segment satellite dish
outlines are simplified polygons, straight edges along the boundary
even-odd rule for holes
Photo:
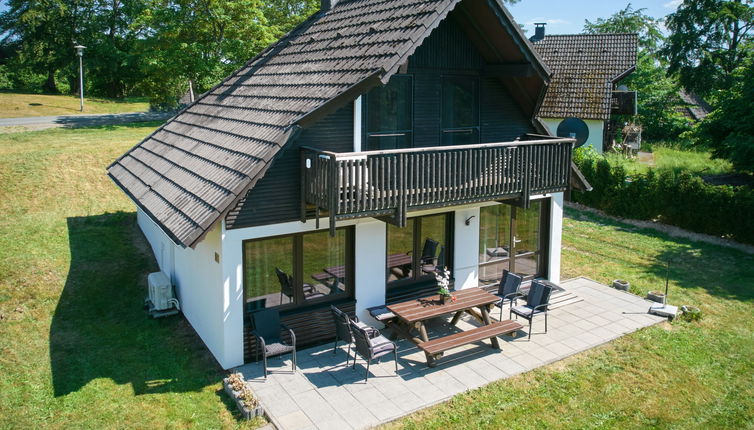
[[[583,120],[573,117],[569,117],[560,122],[557,129],[556,134],[559,137],[575,138],[576,142],[575,147],[577,148],[582,146],[587,140],[589,136],[589,130],[587,125]]]

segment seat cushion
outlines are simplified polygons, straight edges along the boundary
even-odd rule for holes
[[[382,355],[395,349],[395,344],[389,340],[384,336],[381,335],[369,340],[372,349],[373,355],[376,357]]]
[[[527,306],[516,306],[511,309],[511,311],[515,314],[516,314],[525,318],[531,318],[532,314],[535,315],[543,313],[543,312],[544,311],[540,310],[533,311],[533,309]]]
[[[269,357],[283,354],[294,351],[294,347],[281,342],[277,342],[275,343],[267,344],[265,348],[265,354]]]

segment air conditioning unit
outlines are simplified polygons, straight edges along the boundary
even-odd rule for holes
[[[155,318],[170,315],[177,314],[181,308],[178,301],[174,296],[173,291],[173,287],[168,276],[162,272],[155,272],[148,275],[148,297],[145,301],[145,304],[148,308],[150,315]]]

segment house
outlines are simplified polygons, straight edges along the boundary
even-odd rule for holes
[[[637,96],[635,91],[629,91],[623,86],[618,86],[620,81],[635,70],[637,59],[638,35],[630,33],[545,35],[545,24],[537,23],[535,29],[535,35],[531,37],[535,49],[553,73],[550,84],[537,116],[555,136],[568,136],[573,133],[586,137],[584,145],[591,146],[600,153],[609,148],[617,132],[624,125],[618,123],[615,115],[636,115]]]
[[[571,158],[574,139],[550,137],[535,119],[551,74],[499,0],[323,0],[322,9],[198,99],[107,167],[109,176],[136,203],[138,223],[150,243],[160,267],[174,282],[184,315],[224,369],[253,360],[247,315],[259,308],[276,307],[297,336],[299,345],[331,340],[335,334],[329,308],[333,304],[368,321],[370,307],[384,304],[387,299],[433,291],[433,268],[446,265],[452,272],[456,289],[492,284],[505,268],[525,275],[559,281],[563,193],[574,180]]]

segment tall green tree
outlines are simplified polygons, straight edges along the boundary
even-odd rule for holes
[[[688,128],[687,120],[675,109],[681,102],[679,95],[679,86],[675,79],[667,76],[667,64],[659,53],[663,47],[665,40],[661,28],[662,21],[647,15],[644,9],[634,9],[630,4],[608,18],[599,18],[594,21],[585,20],[583,31],[588,34],[603,33],[637,33],[639,42],[636,70],[622,81],[630,88],[638,91],[638,116],[635,120],[643,125],[643,137],[650,140],[673,139]]]
[[[715,90],[730,88],[733,83],[733,74],[737,67],[741,67],[752,54],[754,31],[754,8],[751,0],[684,0],[677,10],[666,18],[666,26],[671,33],[663,53],[669,60],[669,73],[678,75],[681,83],[684,87],[704,96],[712,95]]]
[[[303,20],[312,9],[312,2],[307,0],[286,0],[267,3],[261,0],[150,0],[136,24],[140,32],[144,35],[139,54],[142,60],[143,88],[157,106],[170,107],[175,104],[178,94],[186,90],[189,79],[193,82],[198,92],[205,91],[221,79],[253,57],[281,35]]]
[[[84,1],[68,0],[8,0],[8,9],[0,15],[0,32],[3,36],[2,44],[13,45],[17,50],[17,65],[42,73],[47,77],[42,89],[47,92],[58,92],[56,73],[74,61],[73,42],[81,28],[81,22],[87,18],[88,8]]]
[[[750,58],[745,66],[737,68],[733,75],[734,85],[728,90],[723,90],[715,110],[706,117],[692,133],[699,143],[711,149],[714,157],[730,160],[736,170],[754,173],[754,107],[753,103],[754,97],[754,59]]]

